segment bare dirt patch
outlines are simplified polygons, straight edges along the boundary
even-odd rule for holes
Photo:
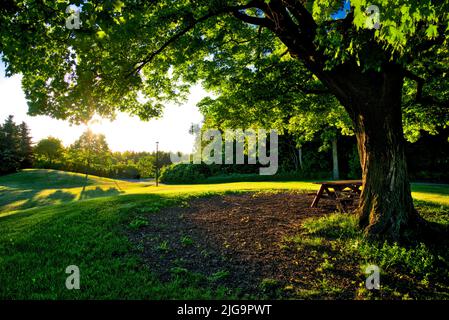
[[[290,246],[285,239],[300,234],[303,220],[313,217],[317,218],[335,211],[335,203],[325,199],[321,200],[319,208],[309,208],[314,195],[282,192],[283,193],[251,193],[217,196],[193,199],[184,209],[179,207],[165,209],[158,213],[148,215],[148,225],[130,234],[131,239],[140,250],[145,262],[163,281],[184,272],[204,274],[208,286],[224,286],[240,293],[242,297],[297,298],[342,298],[353,299],[359,281],[356,261],[342,261],[337,249],[325,240],[317,246]]]

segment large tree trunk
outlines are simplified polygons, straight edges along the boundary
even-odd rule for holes
[[[360,117],[360,122],[356,132],[362,169],[363,187],[359,210],[359,225],[364,228],[368,234],[385,235],[396,237],[416,219],[408,177],[404,146],[405,146],[400,118],[392,114],[386,114],[386,109],[399,107],[386,105],[380,107],[374,112],[378,114],[377,120],[370,117]]]
[[[360,81],[360,85],[369,84],[362,92],[356,91],[357,95],[352,97],[353,104],[347,107],[353,118],[362,170],[363,186],[358,212],[359,224],[369,236],[381,236],[395,239],[401,236],[406,230],[415,225],[418,220],[418,216],[414,208],[408,177],[405,153],[405,141],[403,133],[401,107],[401,94],[403,79],[400,70],[394,69],[388,71],[376,78],[369,79],[367,83]]]
[[[414,208],[408,176],[405,154],[405,141],[403,133],[402,121],[401,102],[403,82],[403,73],[400,66],[393,64],[385,64],[381,72],[371,71],[364,72],[359,68],[350,64],[345,64],[328,73],[323,73],[322,80],[332,91],[344,106],[352,120],[357,140],[362,171],[363,187],[357,212],[359,219],[359,225],[368,236],[398,239],[411,228],[415,228],[421,220]]]

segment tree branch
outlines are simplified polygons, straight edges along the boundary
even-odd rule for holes
[[[271,28],[273,27],[272,23],[273,22],[266,18],[261,18],[248,15],[244,13],[239,10],[234,10],[233,15],[238,19],[250,24],[267,27],[267,28]]]
[[[295,18],[302,29],[306,30],[306,29],[311,31],[316,30],[317,26],[312,16],[303,5],[300,1],[296,0],[282,0],[286,7],[289,11]]]
[[[437,106],[443,109],[445,109],[449,108],[449,102],[448,100],[444,101],[439,100],[432,96],[423,96],[423,88],[426,80],[416,75],[410,71],[408,70],[404,70],[403,72],[405,77],[416,82],[417,84],[417,92],[415,98],[415,103],[419,103],[423,105],[433,106]]]
[[[404,76],[409,79],[415,81],[417,84],[417,91],[415,99],[416,102],[420,102],[420,99],[421,101],[423,97],[422,96],[423,88],[425,81],[424,79],[416,75],[410,71],[405,69],[403,71]]]
[[[440,45],[444,43],[445,37],[445,32],[446,26],[442,24],[439,24],[437,28],[438,34],[437,38],[430,39],[423,41],[415,46],[413,53],[420,53],[424,51],[428,50],[437,45]],[[426,24],[422,23],[420,23],[419,27],[426,28],[427,26]]]
[[[183,36],[193,29],[199,24],[213,17],[221,15],[227,13],[233,13],[238,11],[256,7],[256,5],[261,3],[257,0],[254,0],[245,5],[235,6],[231,6],[220,8],[216,10],[212,10],[207,14],[197,19],[193,19],[186,27],[181,30],[176,34],[170,38],[164,43],[156,50],[152,52],[144,58],[141,62],[137,63],[137,66],[132,69],[127,75],[128,77],[141,71],[144,66],[149,63],[158,55],[162,52],[169,46]]]
[[[266,12],[267,18],[274,21],[275,27],[271,29],[278,37],[289,49],[291,55],[300,59],[308,69],[318,75],[322,73],[324,66],[322,54],[317,49],[314,40],[316,29],[316,24],[311,15],[303,5],[298,0],[271,0],[269,3],[269,10]],[[301,21],[295,21],[299,19]]]
[[[145,65],[152,61],[155,57],[166,49],[170,45],[176,41],[195,27],[199,23],[203,22],[212,17],[218,15],[214,13],[210,13],[198,19],[197,19],[192,22],[185,28],[166,41],[164,44],[154,51],[141,61],[128,75],[129,76],[136,73],[140,72]]]

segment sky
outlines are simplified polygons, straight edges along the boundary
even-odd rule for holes
[[[206,92],[198,85],[192,87],[188,102],[183,105],[167,105],[162,118],[145,122],[141,121],[136,117],[131,117],[123,113],[118,114],[116,119],[112,123],[108,120],[102,120],[98,123],[94,122],[90,127],[94,132],[105,134],[109,146],[112,151],[154,151],[157,140],[159,144],[159,150],[190,153],[195,139],[188,133],[192,123],[199,124],[203,118],[195,104],[206,96]],[[87,129],[87,125],[72,125],[67,121],[53,119],[47,116],[40,116],[32,117],[27,115],[28,108],[24,93],[21,87],[21,75],[15,75],[9,78],[5,77],[4,65],[0,60],[0,120],[2,124],[8,115],[13,115],[16,123],[25,121],[31,129],[31,133],[34,143],[49,136],[53,136],[61,139],[66,147],[72,143]]]
[[[350,7],[350,0],[345,0],[342,7],[339,10],[332,14],[331,15],[332,18],[337,20],[338,19],[344,19],[347,15],[351,8]]]

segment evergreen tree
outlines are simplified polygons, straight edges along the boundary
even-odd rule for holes
[[[30,131],[26,123],[22,122],[19,127],[19,133],[20,143],[19,147],[20,163],[20,167],[23,168],[28,168],[32,166],[33,162],[33,154],[32,143],[30,135]]]
[[[12,114],[6,120],[2,127],[1,133],[0,150],[0,174],[10,173],[17,171],[20,167],[20,154],[19,149],[20,143],[19,130],[18,126],[14,123]]]

